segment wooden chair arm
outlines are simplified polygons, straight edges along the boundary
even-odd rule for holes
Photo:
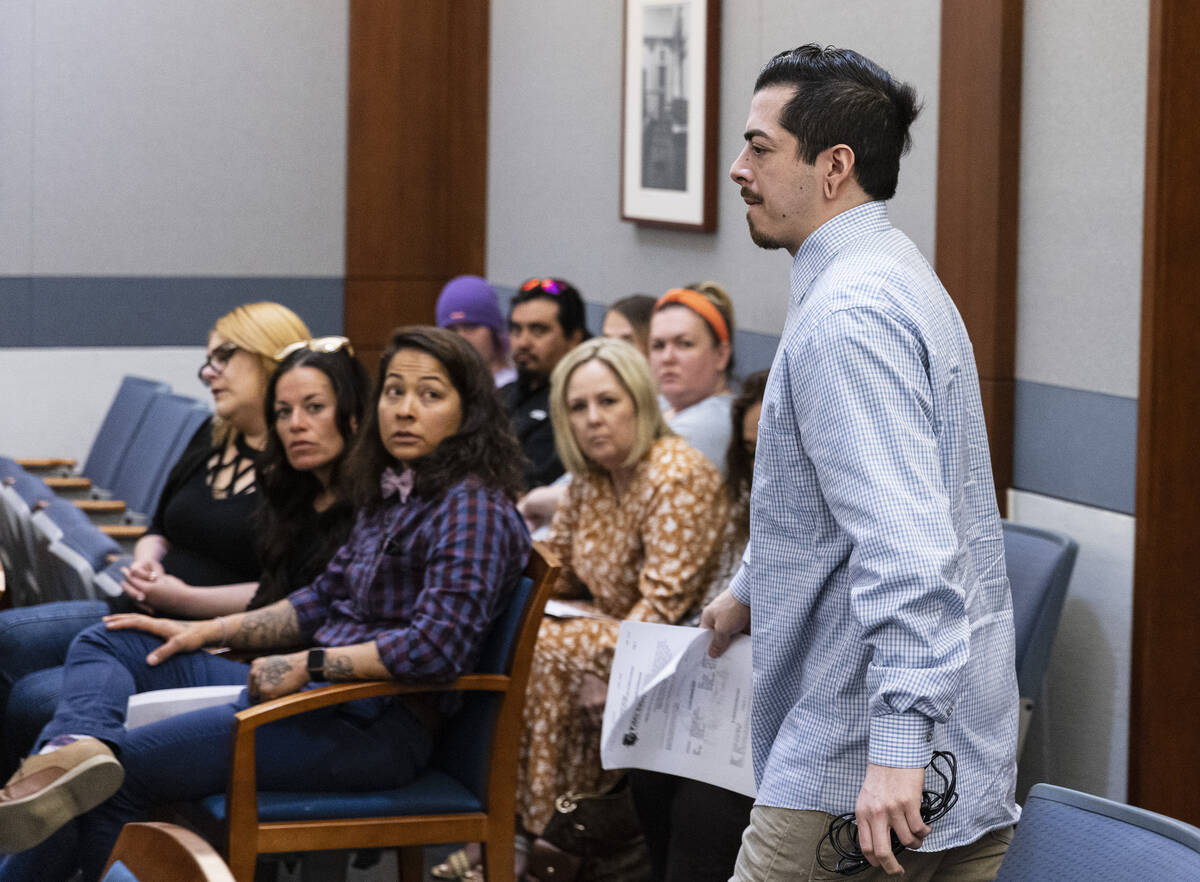
[[[99,525],[100,530],[111,538],[118,540],[135,540],[141,538],[149,528],[145,525],[115,524]]]
[[[121,500],[91,499],[74,500],[75,505],[83,511],[89,514],[120,514],[126,511],[126,503]]]
[[[236,716],[238,738],[262,725],[323,707],[369,697],[456,691],[490,691],[502,692],[507,689],[511,678],[500,674],[467,674],[450,683],[430,684],[409,684],[388,680],[375,680],[339,683],[291,694],[267,701],[239,712]]]
[[[91,489],[91,479],[84,477],[55,477],[51,476],[43,479],[45,484],[53,490],[84,491]]]
[[[76,460],[68,458],[18,458],[14,461],[23,468],[30,471],[40,471],[52,469],[74,469],[77,464]]]

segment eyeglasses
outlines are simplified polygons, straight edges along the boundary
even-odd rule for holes
[[[354,350],[349,339],[343,336],[326,336],[307,340],[297,341],[282,349],[275,356],[275,361],[280,362],[299,350],[306,348],[310,351],[320,353],[331,354],[345,349],[350,356],[354,356]]]
[[[204,373],[206,369],[210,369],[217,374],[222,374],[234,354],[242,348],[230,342],[221,345],[215,349],[208,355],[198,371],[199,380],[206,385],[210,382]]]
[[[538,289],[547,294],[556,296],[560,294],[565,290],[565,286],[558,281],[552,278],[531,278],[522,285],[520,290],[525,293]]]

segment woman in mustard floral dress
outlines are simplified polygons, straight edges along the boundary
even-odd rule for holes
[[[554,516],[549,543],[564,565],[556,594],[601,617],[546,618],[540,628],[526,700],[516,807],[525,830],[538,836],[553,813],[555,798],[568,791],[591,792],[610,786],[619,774],[603,772],[600,766],[600,728],[604,694],[621,620],[678,623],[699,603],[713,577],[727,514],[721,478],[715,466],[665,426],[646,362],[632,346],[619,340],[595,339],[576,348],[559,363],[552,377],[551,412],[560,457],[573,476],[567,497]]]

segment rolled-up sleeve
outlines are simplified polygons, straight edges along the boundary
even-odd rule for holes
[[[946,721],[960,692],[962,671],[969,657],[969,630],[958,545],[943,477],[925,352],[918,336],[897,316],[875,307],[834,311],[808,336],[789,369],[805,381],[791,383],[801,442],[811,460],[830,513],[850,538],[851,606],[872,651],[866,675],[870,721],[869,762],[886,766],[917,767],[929,762],[932,724]]]

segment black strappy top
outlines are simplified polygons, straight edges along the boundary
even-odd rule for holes
[[[258,454],[239,437],[233,448],[213,448],[211,420],[205,422],[195,434],[168,478],[149,532],[161,535],[168,541],[168,551],[162,562],[165,571],[192,585],[216,585],[258,581],[260,565],[255,549],[254,514],[259,502],[255,480],[245,481],[253,472]]]

